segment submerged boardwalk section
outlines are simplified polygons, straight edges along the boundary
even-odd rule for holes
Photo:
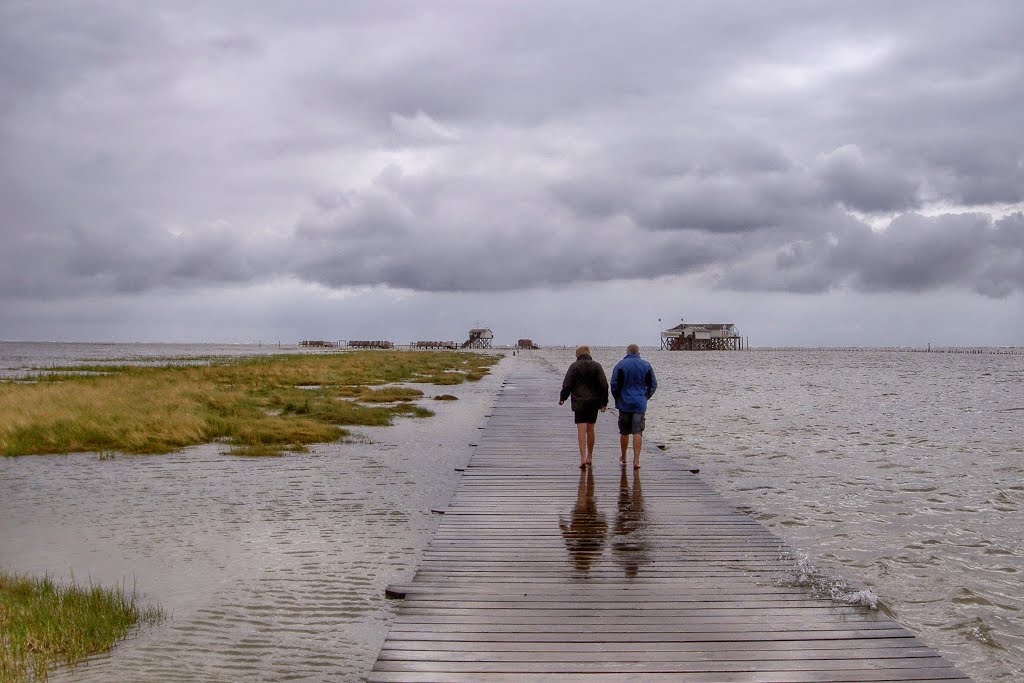
[[[738,511],[681,464],[659,452],[645,451],[641,470],[620,467],[613,412],[600,416],[593,470],[580,471],[569,407],[556,405],[561,377],[521,357],[498,397],[489,422],[417,573],[408,584],[391,588],[405,597],[368,680],[378,682],[417,681],[629,680],[644,681],[964,681],[964,675],[886,616],[868,608],[837,603],[794,583],[798,566],[787,546],[750,517]]]

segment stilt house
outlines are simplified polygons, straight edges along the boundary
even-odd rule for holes
[[[493,333],[490,329],[484,328],[474,328],[469,331],[469,339],[462,344],[462,348],[491,348],[491,344],[493,339]]]
[[[662,332],[661,348],[669,350],[743,350],[745,346],[743,338],[739,334],[734,324],[730,323],[683,323]]]

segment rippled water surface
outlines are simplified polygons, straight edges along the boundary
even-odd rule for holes
[[[654,364],[661,386],[648,411],[648,438],[669,445],[668,454],[698,466],[707,481],[808,556],[825,582],[832,578],[868,587],[893,616],[979,681],[1024,681],[1024,421],[1024,355],[939,354],[880,351],[649,352],[643,353]],[[572,359],[572,351],[540,351],[545,362],[564,371]],[[622,354],[619,349],[595,349],[594,357],[609,371]],[[611,417],[598,424],[599,437],[616,438]]]
[[[112,363],[137,365],[204,362],[210,358],[236,357],[284,353],[320,353],[324,350],[309,347],[271,345],[221,344],[170,344],[148,343],[131,344],[103,343],[88,344],[56,342],[0,342],[0,379],[24,379],[54,366],[67,367]]]
[[[451,393],[460,401],[423,401],[439,415],[429,419],[403,420],[388,428],[365,428],[361,442],[314,446],[309,453],[273,458],[246,458],[224,455],[217,446],[201,446],[170,455],[100,458],[95,454],[0,458],[0,568],[135,587],[144,601],[156,601],[171,613],[165,624],[144,628],[111,652],[71,671],[58,671],[53,681],[119,681],[359,680],[372,666],[393,614],[394,604],[383,597],[387,584],[410,580],[437,523],[429,509],[446,506],[458,477],[454,467],[464,464],[505,370],[501,365],[484,381],[452,387],[422,386],[426,394]],[[20,345],[21,358],[8,358],[5,366],[25,366],[42,357],[53,364],[118,357],[148,358],[158,355],[238,355],[238,348],[183,347],[127,353],[138,348],[61,345],[58,355]]]
[[[0,567],[110,584],[125,581],[172,612],[171,617],[73,672],[59,672],[55,680],[105,681],[353,680],[370,670],[393,614],[383,588],[411,577],[437,523],[429,509],[446,505],[484,415],[510,360],[480,383],[444,388],[463,400],[426,403],[440,414],[428,420],[404,420],[390,428],[364,430],[365,442],[316,446],[311,453],[260,460],[225,456],[213,445],[169,455],[99,458],[95,454],[0,458]],[[668,454],[695,465],[712,485],[807,555],[821,582],[838,581],[869,588],[887,611],[978,681],[1024,681],[1024,438],[1024,356],[873,351],[767,351],[700,353],[647,351],[662,384],[648,417],[648,439],[669,445]],[[266,353],[267,347],[19,345],[0,344],[0,373],[23,374],[25,367],[125,358],[151,363],[153,358]],[[564,373],[572,351],[546,350],[524,356]],[[609,369],[622,355],[618,349],[595,349],[595,357]],[[611,413],[599,419],[598,438],[616,438]]]

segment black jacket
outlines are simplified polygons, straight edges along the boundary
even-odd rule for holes
[[[571,404],[573,411],[578,410],[583,402],[595,402],[601,407],[607,406],[609,399],[609,388],[608,381],[602,366],[591,358],[589,354],[582,354],[575,362],[570,365],[564,378],[559,401],[563,401],[571,395],[572,399]]]

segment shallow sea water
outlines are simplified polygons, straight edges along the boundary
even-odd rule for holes
[[[507,360],[479,384],[426,388],[427,394],[455,393],[460,402],[424,402],[439,415],[428,420],[402,420],[390,428],[364,430],[364,442],[315,446],[310,453],[258,460],[226,456],[214,445],[161,456],[121,456],[101,461],[96,454],[0,458],[0,567],[109,584],[123,582],[172,612],[165,624],[142,629],[107,655],[53,677],[56,681],[360,680],[371,667],[396,607],[382,596],[387,584],[410,579],[438,521],[428,510],[446,505],[484,417],[504,374],[514,362],[538,362],[561,374],[572,359],[571,350],[541,350]],[[864,589],[879,605],[978,681],[1024,681],[1024,448],[1020,424],[1024,411],[1024,356],[876,351],[754,351],[738,353],[675,353],[645,350],[662,383],[648,415],[648,441],[667,445],[670,456],[695,465],[713,486],[806,555],[809,580],[824,591],[846,595]],[[145,363],[158,358],[277,352],[269,347],[118,345],[0,345],[0,374],[24,376],[24,368],[126,358]],[[611,412],[598,420],[598,438],[617,438]],[[594,355],[610,371],[622,350],[597,348]],[[567,441],[574,437],[567,415]]]
[[[643,350],[659,377],[660,388],[648,411],[648,440],[666,445],[671,456],[701,468],[701,477],[807,557],[808,578],[823,590],[845,596],[867,587],[869,598],[978,681],[1024,681],[1024,417],[1024,355],[815,350],[727,352],[675,352]],[[564,372],[574,354],[568,350],[539,351],[541,361]],[[597,348],[593,356],[610,372],[623,350]],[[599,438],[616,438],[613,417],[598,423]]]
[[[121,364],[146,365],[176,363],[203,363],[214,357],[225,358],[286,353],[322,353],[326,350],[314,347],[244,344],[170,344],[148,343],[92,343],[88,344],[67,342],[0,342],[0,379],[31,379],[32,375],[54,367],[72,367],[86,365]]]
[[[429,510],[447,505],[459,474],[453,468],[465,464],[506,369],[500,365],[483,381],[451,387],[421,386],[428,396],[450,392],[458,401],[421,401],[438,414],[434,418],[401,420],[389,428],[360,428],[361,441],[313,446],[310,453],[273,458],[245,458],[226,455],[214,444],[158,456],[116,456],[110,461],[88,454],[0,458],[0,568],[136,588],[143,601],[156,602],[171,613],[164,624],[143,628],[108,654],[50,677],[55,681],[137,681],[360,680],[371,668],[397,606],[383,596],[387,584],[410,580],[438,521]],[[109,356],[107,351],[63,349],[59,362]],[[177,348],[177,356],[215,354],[210,348]]]

